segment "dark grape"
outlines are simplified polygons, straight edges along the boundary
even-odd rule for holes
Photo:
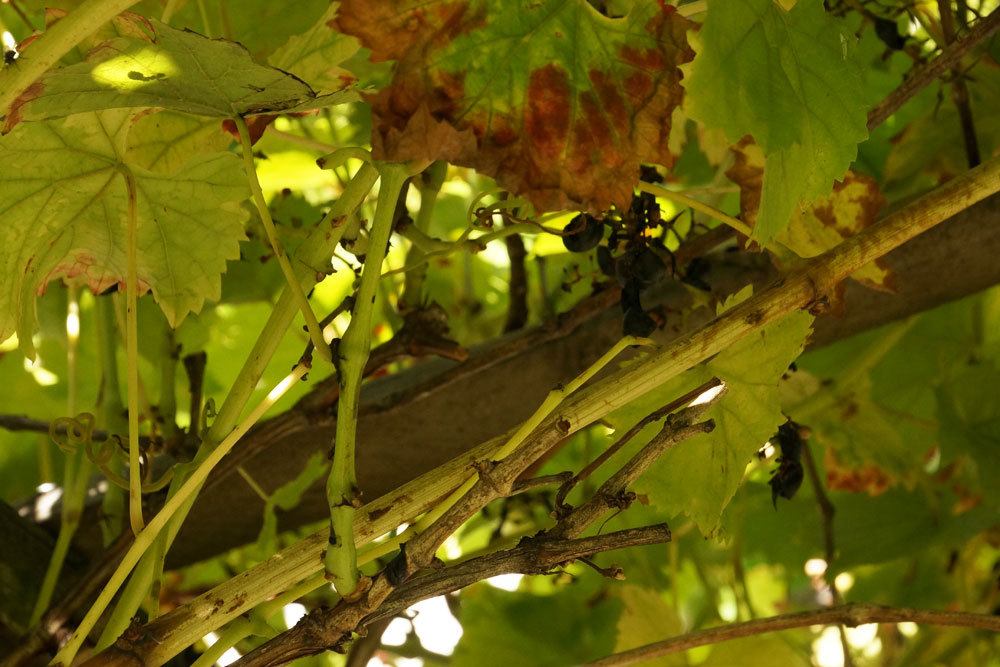
[[[640,293],[641,289],[638,283],[634,280],[630,280],[623,286],[620,301],[621,307],[623,312],[633,309],[642,310],[640,299]]]
[[[659,255],[649,248],[643,247],[636,252],[632,260],[632,276],[636,279],[644,286],[651,285],[663,277],[666,270],[666,265]]]
[[[626,309],[623,320],[623,335],[627,336],[648,337],[656,328],[656,323],[651,316],[640,308],[633,308]]]
[[[712,287],[703,279],[710,269],[710,262],[701,256],[692,260],[686,267],[684,276],[682,280],[685,283],[703,291],[710,292]]]
[[[899,34],[895,21],[879,17],[874,20],[875,31],[880,40],[890,49],[895,50],[901,50],[905,47],[906,41],[906,37]]]
[[[769,482],[772,492],[772,502],[776,508],[777,497],[781,497],[791,500],[801,486],[804,476],[804,471],[801,461],[801,453],[804,445],[798,425],[790,420],[778,428],[778,432],[772,437],[772,441],[780,447],[781,455],[775,460],[780,466],[772,472],[772,476]]]
[[[603,222],[588,214],[582,213],[574,217],[565,229],[565,233],[562,239],[565,247],[571,252],[586,252],[597,246],[603,238],[604,232]]]
[[[615,273],[615,261],[609,248],[605,246],[600,246],[597,248],[596,257],[598,266],[603,274],[609,277],[614,277]]]

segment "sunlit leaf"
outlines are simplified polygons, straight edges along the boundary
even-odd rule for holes
[[[61,121],[24,124],[0,140],[0,160],[10,172],[0,183],[0,211],[6,220],[0,232],[0,266],[8,279],[0,293],[0,339],[7,337],[20,315],[18,330],[22,341],[30,339],[34,318],[34,297],[52,280],[63,277],[75,278],[98,293],[124,280],[127,195],[123,171],[133,174],[137,188],[138,238],[140,288],[150,289],[170,323],[176,325],[190,312],[199,310],[206,299],[218,299],[221,275],[228,260],[238,257],[245,216],[240,204],[248,195],[245,177],[236,156],[224,153],[193,155],[182,169],[171,175],[149,171],[129,163],[124,153],[130,115],[125,110],[95,114],[80,114]],[[73,158],[54,163],[48,158],[56,152]]]

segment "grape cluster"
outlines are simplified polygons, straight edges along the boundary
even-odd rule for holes
[[[659,207],[654,196],[642,193],[634,196],[627,211],[611,210],[600,219],[584,212],[578,215],[567,226],[563,239],[565,247],[572,252],[587,252],[597,247],[596,258],[602,272],[619,283],[622,289],[621,304],[623,315],[623,334],[644,337],[649,335],[657,328],[657,322],[641,305],[641,291],[664,278],[667,271],[667,259],[673,259],[660,240],[647,236],[645,232],[660,226],[662,222]],[[660,179],[655,170],[644,169],[643,177],[649,180]],[[611,232],[606,244],[602,244],[605,234],[605,227],[611,228]]]

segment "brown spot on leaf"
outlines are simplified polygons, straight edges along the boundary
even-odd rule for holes
[[[500,186],[529,199],[538,211],[571,208],[594,211],[628,203],[643,162],[671,167],[674,159],[668,148],[671,116],[683,100],[680,65],[694,58],[685,33],[694,26],[667,5],[637,5],[626,31],[616,28],[598,36],[606,53],[590,48],[582,38],[573,57],[562,61],[529,57],[514,59],[493,57],[497,44],[542,53],[533,43],[545,39],[564,42],[579,31],[579,22],[593,20],[589,6],[543,0],[525,9],[525,34],[512,34],[509,25],[497,30],[500,12],[510,11],[501,2],[490,3],[344,0],[332,27],[359,38],[373,53],[374,61],[396,60],[391,85],[368,98],[373,108],[373,152],[377,158],[393,160],[447,160],[494,177]]]
[[[536,154],[542,160],[557,160],[565,147],[568,134],[570,115],[570,93],[565,70],[559,65],[552,63],[532,72],[527,90],[527,100],[525,112],[524,130],[529,140],[533,142]]]

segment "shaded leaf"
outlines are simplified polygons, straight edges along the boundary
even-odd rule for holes
[[[568,664],[578,664],[611,653],[614,647],[615,620],[621,608],[620,601],[599,595],[592,597],[579,585],[562,589],[553,595],[538,595],[521,592],[511,593],[480,584],[463,592],[461,620],[464,633],[452,657],[452,664],[458,667],[469,665],[481,667],[530,664],[536,667],[562,667]]]
[[[5,132],[21,121],[57,118],[77,113],[115,108],[149,107],[170,109],[203,116],[222,117],[305,110],[348,101],[354,95],[349,91],[321,96],[302,80],[278,69],[256,63],[244,47],[234,42],[207,38],[194,32],[178,30],[154,20],[126,13],[116,19],[121,35],[95,47],[84,62],[52,70],[25,91],[12,105],[5,124]]]
[[[0,340],[10,334],[19,315],[18,331],[22,343],[29,341],[34,321],[33,296],[58,277],[76,278],[98,293],[124,280],[127,195],[123,171],[131,172],[137,184],[139,275],[140,289],[150,289],[171,325],[176,326],[190,312],[199,310],[205,300],[220,297],[220,277],[228,260],[238,258],[245,214],[240,205],[249,193],[239,160],[226,152],[193,156],[182,169],[172,174],[151,172],[131,164],[124,155],[129,116],[126,110],[76,115],[61,121],[24,124],[0,141],[0,160],[11,172],[0,184],[0,212],[6,221],[0,232],[0,269],[8,278],[0,291]],[[65,154],[72,159],[51,161],[52,154]]]
[[[624,603],[617,625],[617,637],[614,650],[617,653],[682,634],[685,628],[673,608],[666,604],[661,594],[654,590],[633,585],[624,585],[615,587],[615,595]],[[671,667],[688,665],[682,653],[643,662],[647,667]]]
[[[375,117],[373,144],[377,157],[393,160],[441,159],[472,167],[495,178],[500,186],[527,197],[538,210],[577,208],[596,210],[628,202],[642,162],[672,165],[674,158],[668,147],[672,112],[682,101],[679,66],[693,57],[685,36],[691,24],[664,3],[639,3],[624,19],[603,17],[585,0],[545,0],[512,8],[499,0],[478,0],[472,3],[446,2],[366,2],[344,1],[334,27],[360,38],[376,61],[398,60],[391,85],[371,99]]]
[[[687,88],[691,115],[711,127],[724,129],[732,144],[750,134],[762,148],[766,157],[759,222],[754,229],[755,238],[767,241],[787,225],[798,205],[828,193],[834,180],[842,177],[857,154],[857,144],[867,137],[864,91],[859,68],[850,48],[853,37],[815,1],[798,2],[789,11],[771,0],[711,0],[700,37],[704,45],[694,63]]]

